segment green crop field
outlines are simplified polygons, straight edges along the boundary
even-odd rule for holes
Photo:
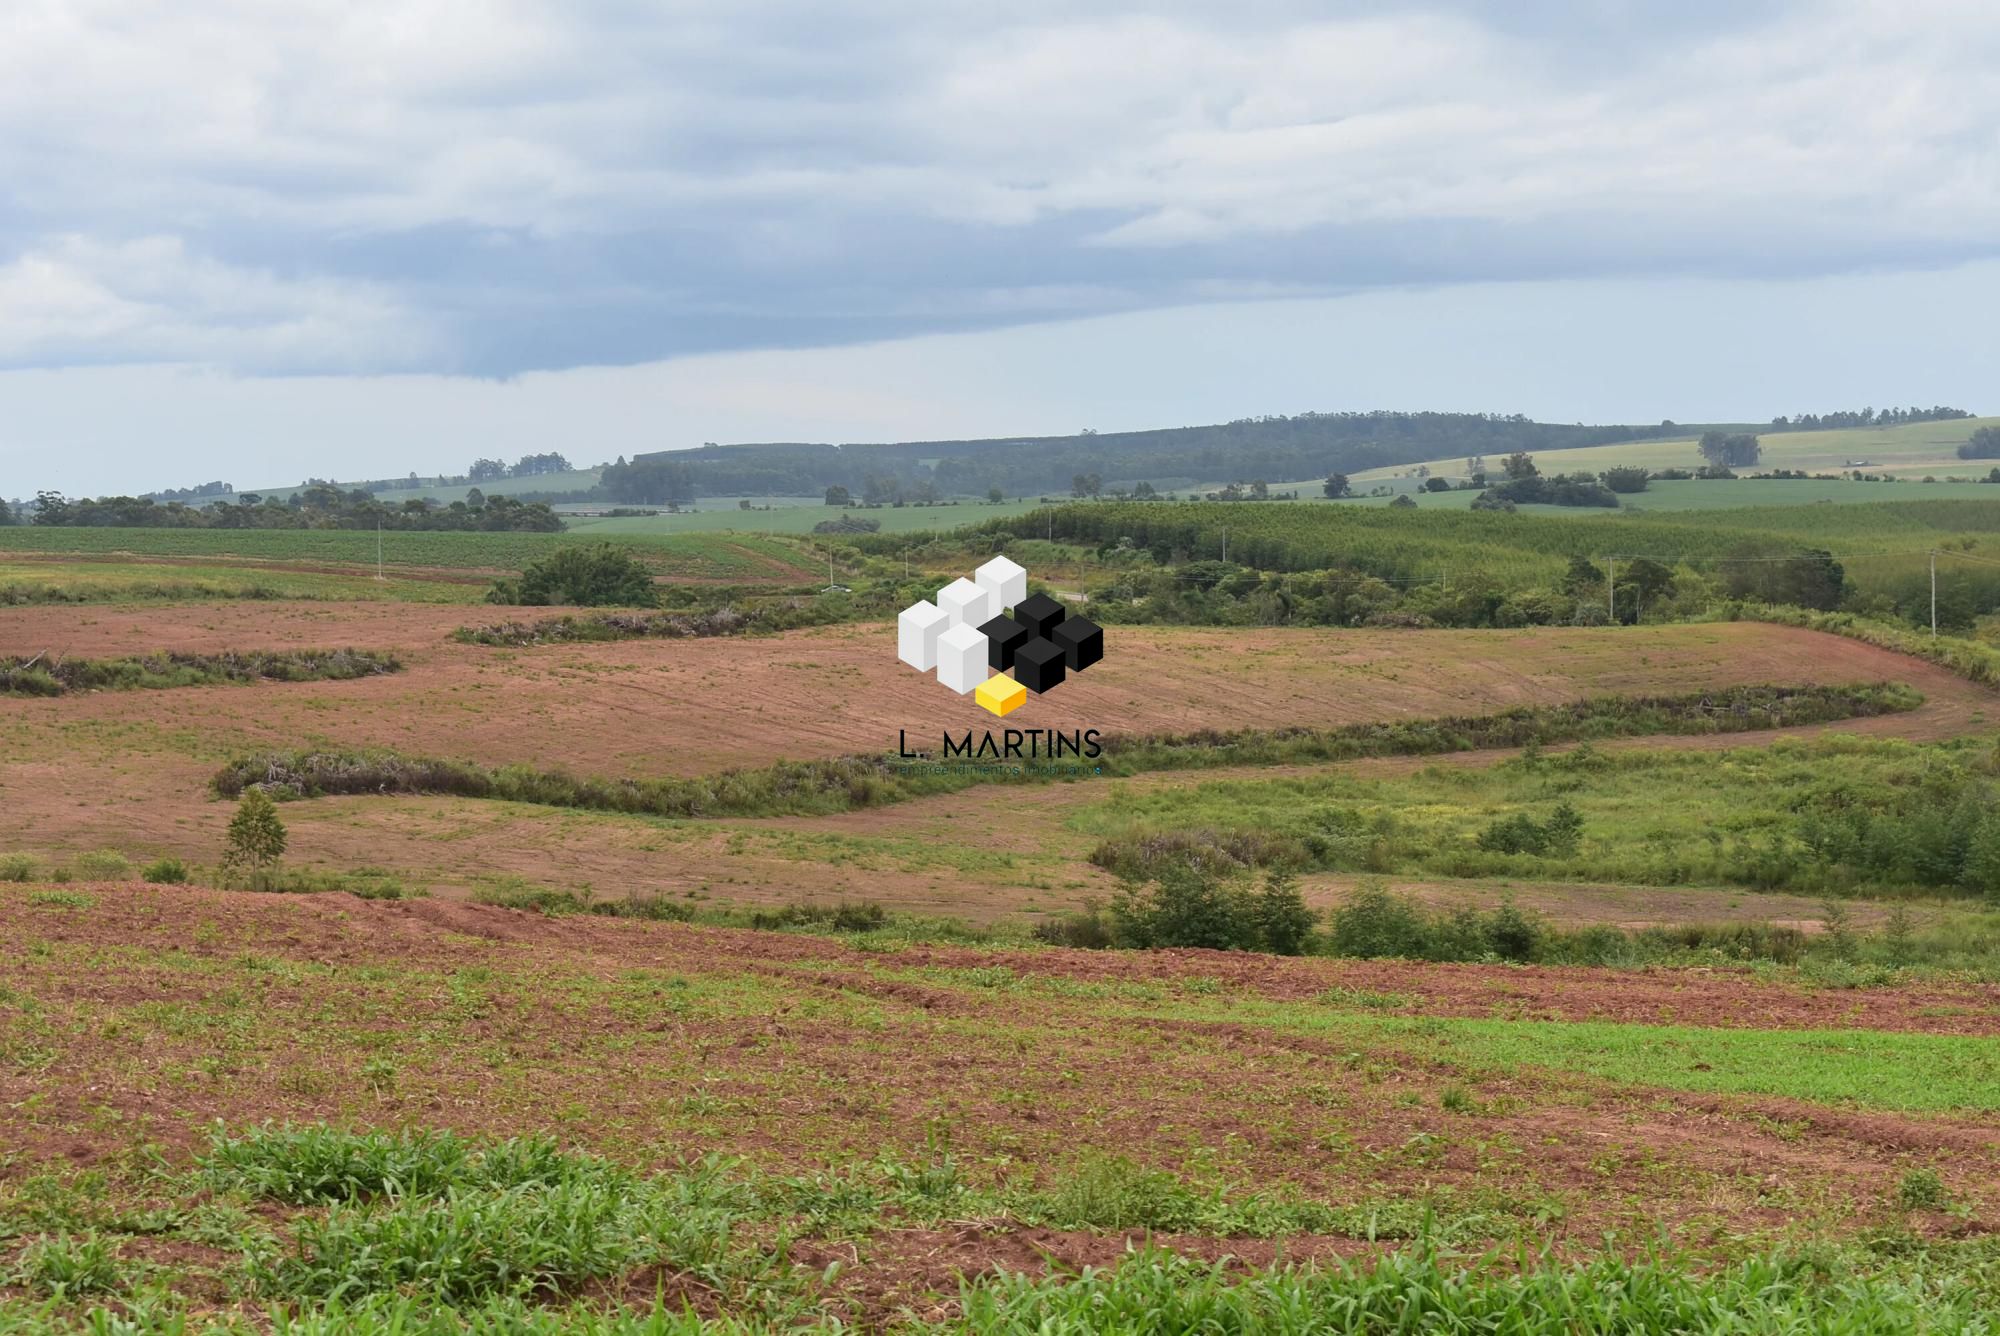
[[[1954,452],[1979,426],[2000,425],[2000,416],[1909,424],[1880,430],[1864,429],[1758,433],[1763,447],[1759,468],[1831,472],[1862,466],[1866,471],[1908,477],[1982,477],[1995,461],[1959,460]],[[1693,436],[1536,453],[1536,463],[1545,474],[1579,471],[1599,472],[1620,466],[1698,468],[1703,462]],[[1415,463],[1357,472],[1353,477],[1357,487],[1404,480],[1403,485],[1414,485]],[[1457,480],[1467,473],[1463,456],[1424,461],[1430,473]],[[1487,459],[1489,469],[1497,467],[1497,459]],[[1303,490],[1315,484],[1294,484]]]
[[[1977,482],[1898,483],[1890,484],[1833,480],[1740,478],[1735,480],[1655,480],[1645,492],[1619,495],[1620,507],[1632,511],[1727,510],[1779,506],[1872,504],[1888,501],[1969,500],[2000,504],[2000,486]],[[1399,495],[1409,495],[1421,509],[1466,510],[1480,493],[1468,489],[1437,493],[1405,488],[1392,495],[1343,498],[1333,505],[1386,507]],[[1517,507],[1519,512],[1576,518],[1602,515],[1600,508],[1529,505]],[[1314,488],[1301,496],[1325,502]]]

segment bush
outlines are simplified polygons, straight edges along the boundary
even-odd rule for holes
[[[74,873],[83,880],[100,881],[121,880],[130,875],[131,864],[123,854],[114,850],[99,850],[78,855],[73,861]]]
[[[1517,813],[1493,822],[1477,837],[1476,844],[1480,850],[1512,854],[1566,855],[1575,853],[1580,841],[1582,818],[1574,807],[1565,802],[1558,806],[1546,822],[1538,823],[1524,813]]]
[[[189,869],[179,858],[166,857],[154,861],[143,867],[141,875],[146,883],[181,885],[190,881]]]
[[[1036,922],[1032,932],[1034,939],[1049,945],[1095,950],[1107,949],[1114,944],[1113,931],[1103,914],[1094,909]]]
[[[1260,890],[1253,891],[1240,880],[1183,863],[1162,868],[1148,887],[1123,889],[1114,896],[1110,910],[1114,935],[1120,944],[1141,948],[1195,948],[1261,950],[1298,955],[1309,941],[1317,920],[1288,875],[1274,871]]]
[[[751,917],[751,926],[762,929],[806,927],[823,928],[846,932],[862,932],[878,930],[889,924],[889,913],[881,904],[870,901],[854,903],[842,901],[834,905],[795,903],[774,911],[754,911]]]
[[[1429,940],[1428,921],[1423,912],[1401,898],[1392,895],[1381,884],[1365,884],[1331,913],[1329,942],[1332,954],[1360,958],[1423,958]]]
[[[1332,913],[1327,949],[1336,956],[1444,961],[1514,960],[1524,962],[1540,958],[1553,937],[1540,921],[1506,902],[1490,913],[1467,908],[1448,914],[1433,914],[1375,884],[1366,884]]]
[[[36,866],[34,859],[22,854],[0,855],[0,882],[25,882],[32,879]]]
[[[649,570],[624,549],[607,543],[590,546],[565,548],[527,565],[518,581],[497,581],[486,601],[497,604],[656,607],[659,595]]]

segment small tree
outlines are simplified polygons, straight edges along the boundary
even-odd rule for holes
[[[1979,459],[2000,458],[2000,429],[1993,426],[1983,426],[1974,431],[1967,442],[1958,448],[1957,454],[1960,459]]]
[[[287,848],[287,832],[278,815],[275,804],[262,788],[252,787],[246,790],[227,829],[223,866],[230,869],[247,868],[254,871],[268,870],[278,862]]]
[[[1756,435],[1748,433],[1725,433],[1718,430],[1710,430],[1702,435],[1698,443],[1699,451],[1712,467],[1725,468],[1748,467],[1756,465],[1761,457],[1761,443]]]
[[[833,485],[825,488],[824,503],[829,506],[836,506],[845,507],[852,503],[851,493],[847,487],[840,485]]]
[[[1306,952],[1319,918],[1307,905],[1293,875],[1284,871],[1271,871],[1254,899],[1252,911],[1264,949],[1280,955],[1300,955]]]
[[[1324,495],[1328,498],[1342,498],[1351,494],[1351,481],[1348,475],[1337,472],[1328,474],[1323,485]]]
[[[1502,461],[1502,470],[1507,480],[1515,480],[1536,477],[1539,473],[1532,456],[1526,452],[1518,451],[1504,457]]]

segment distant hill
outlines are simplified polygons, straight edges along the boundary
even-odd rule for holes
[[[1067,494],[1077,474],[1095,475],[1107,490],[1147,482],[1164,489],[1215,479],[1252,481],[1308,478],[1452,456],[1577,448],[1685,435],[1697,427],[1669,422],[1651,426],[1543,424],[1518,415],[1374,411],[1263,417],[1222,424],[1100,434],[859,444],[763,443],[721,445],[637,455],[628,467],[657,485],[671,469],[675,486],[684,484],[700,495],[806,495],[843,485],[859,498],[872,481],[910,487],[928,483],[943,495],[980,495],[996,487],[1008,495]],[[621,481],[616,469],[606,472],[607,490]],[[656,485],[653,496],[629,499],[664,499]]]

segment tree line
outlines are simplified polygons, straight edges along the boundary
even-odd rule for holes
[[[486,498],[474,491],[466,500],[444,504],[420,498],[388,503],[365,491],[317,485],[300,489],[287,499],[250,493],[197,508],[174,500],[162,503],[147,497],[70,498],[52,490],[39,493],[33,503],[32,524],[62,527],[130,527],[238,530],[263,529],[368,529],[509,532],[555,532],[565,527],[549,505],[501,496]]]
[[[1079,476],[1095,476],[1106,491],[1143,480],[1188,486],[1220,478],[1296,479],[1387,466],[1454,454],[1559,449],[1658,438],[1685,430],[1670,421],[1654,426],[1548,424],[1517,415],[1374,411],[1247,418],[1224,424],[1117,433],[1084,432],[1068,436],[839,445],[802,443],[719,445],[634,456],[608,467],[600,484],[605,499],[649,503],[687,500],[700,495],[811,495],[839,485],[855,496],[901,487],[911,499],[925,482],[939,495],[1041,495],[1068,492]]]
[[[1880,428],[1933,421],[1955,420],[1975,416],[1967,410],[1943,406],[1934,406],[1928,409],[1913,406],[1908,408],[1888,408],[1877,410],[1871,407],[1820,414],[1803,414],[1773,417],[1768,428],[1773,432],[1848,429],[1870,427]]]

